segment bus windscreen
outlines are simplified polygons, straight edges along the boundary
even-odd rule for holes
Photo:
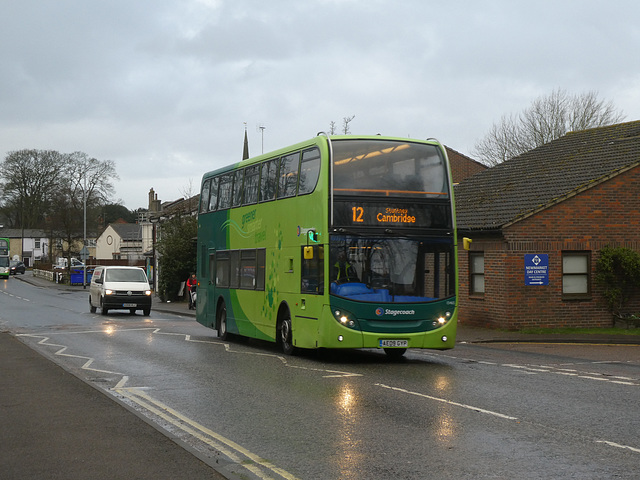
[[[447,167],[446,163],[438,147],[432,145],[386,140],[358,140],[344,141],[336,140],[333,144],[333,188],[335,196],[372,196],[449,199],[450,194]]]

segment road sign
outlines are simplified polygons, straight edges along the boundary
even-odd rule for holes
[[[549,281],[548,258],[548,254],[525,254],[525,285],[541,286],[548,285]]]

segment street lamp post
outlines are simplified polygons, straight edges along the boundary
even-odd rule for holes
[[[83,288],[86,289],[86,283],[87,285],[86,276],[86,268],[87,246],[87,231],[86,224],[87,226],[86,217],[87,202],[86,193],[86,163],[85,167],[83,183],[83,246],[82,250],[83,270]]]

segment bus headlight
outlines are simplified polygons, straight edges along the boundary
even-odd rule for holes
[[[451,312],[447,312],[444,314],[439,316],[436,321],[433,322],[434,326],[441,326],[445,324],[449,320],[451,316]]]
[[[349,312],[345,310],[341,309],[335,309],[333,312],[334,318],[342,325],[348,328],[356,328],[357,324],[354,316]]]

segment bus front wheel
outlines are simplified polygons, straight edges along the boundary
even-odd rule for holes
[[[388,358],[392,360],[398,360],[402,358],[407,350],[406,348],[385,348],[384,350]]]
[[[292,325],[291,316],[288,310],[286,310],[283,315],[280,325],[279,334],[280,332],[280,342],[283,353],[287,355],[291,355],[295,354],[296,349],[293,344],[292,337]]]
[[[228,338],[227,323],[227,315],[226,306],[223,301],[218,308],[217,325],[218,337],[225,341]]]

